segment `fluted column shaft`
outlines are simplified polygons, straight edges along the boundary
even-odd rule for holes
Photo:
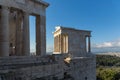
[[[27,56],[30,55],[30,45],[29,32],[29,14],[28,13],[24,13],[23,22],[23,56]]]
[[[46,17],[44,16],[39,15],[37,16],[36,17],[36,55],[40,55],[38,56],[42,55],[40,56],[46,55]]]
[[[22,38],[21,35],[22,37],[21,32],[21,17],[22,17],[20,13],[21,12],[17,12],[16,21],[16,43],[15,54],[18,56],[22,55],[21,52],[22,54],[21,46],[22,48],[22,43],[21,42]]]
[[[9,9],[7,7],[3,6],[2,5],[1,14],[0,27],[0,54],[1,58],[3,56],[9,56]]]
[[[55,35],[54,40],[54,52],[56,52],[56,40],[57,40]]]

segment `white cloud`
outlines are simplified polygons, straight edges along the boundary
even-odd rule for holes
[[[105,48],[116,47],[120,47],[120,40],[117,40],[113,41],[105,42],[98,44],[93,44],[92,47],[95,48]]]
[[[97,48],[108,47],[112,47],[113,46],[111,42],[103,42],[105,43],[97,44],[96,45]]]
[[[120,52],[120,39],[118,40],[117,40],[106,42],[101,43],[97,44],[92,44],[92,52],[96,52],[94,53],[99,52],[97,53],[102,52]]]

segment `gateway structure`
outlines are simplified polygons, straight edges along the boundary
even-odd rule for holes
[[[49,4],[41,0],[0,0],[0,53],[1,51],[0,55],[1,57],[14,55],[17,56],[29,56],[30,54],[30,49],[29,32],[29,16],[32,15],[36,17],[36,54],[39,55],[45,55],[46,51],[46,8],[47,8]]]
[[[55,32],[54,33],[54,42],[55,40],[54,47],[54,54],[52,55],[46,55],[46,8],[50,5],[42,0],[0,0],[0,80],[94,80],[96,79],[95,70],[96,69],[95,62],[95,56],[91,53],[90,46],[90,40],[91,32],[89,31],[82,30],[78,30],[71,28],[57,27]],[[30,49],[29,28],[29,16],[31,15],[36,17],[36,55],[32,56],[30,54]],[[88,37],[88,41],[86,41],[87,39]]]

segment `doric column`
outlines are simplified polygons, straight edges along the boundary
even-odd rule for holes
[[[90,35],[88,38],[88,51],[90,54],[91,50],[91,46]]]
[[[46,17],[44,16],[36,16],[36,55],[42,55],[40,56],[46,55]]]
[[[0,56],[9,56],[9,9],[7,7],[3,6],[2,5],[1,14],[0,27]]]
[[[20,39],[22,39],[21,35],[22,37],[21,32],[21,17],[22,17],[20,12],[17,12],[16,17],[16,41],[15,54],[18,56],[23,55],[21,54],[22,52],[21,48],[22,50],[21,46],[22,48],[22,40]]]
[[[29,14],[28,13],[24,13],[23,22],[23,56],[26,56],[30,55],[30,46],[29,33]]]

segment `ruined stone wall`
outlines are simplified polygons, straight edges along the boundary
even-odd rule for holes
[[[96,80],[96,62],[95,57],[88,57],[84,58],[86,57],[80,58],[81,57],[77,58],[76,58],[71,61],[71,74],[75,79],[76,80]]]
[[[68,57],[68,55],[63,55],[59,54],[61,55],[44,56],[40,57],[39,56],[23,57],[8,57],[0,58],[0,78],[3,80],[86,80],[87,77],[87,80],[96,80],[96,73],[95,68],[96,70],[95,61],[95,57],[75,57],[70,60],[70,63],[65,63],[64,59]]]
[[[61,57],[57,56],[58,57],[54,56],[50,56],[40,57],[30,56],[32,57],[8,57],[0,58],[0,77],[3,78],[5,79],[3,80],[33,80],[39,78],[37,79],[42,78],[50,78],[57,77],[58,79],[62,79],[64,74],[64,70],[63,66],[64,68],[63,64],[62,55]]]
[[[76,30],[67,28],[69,29],[64,28],[66,29],[64,29],[63,27],[61,35],[62,34],[67,34],[68,36],[68,53],[72,54],[74,58],[75,57],[83,57],[87,56],[87,45],[86,38],[87,36],[91,36],[91,35],[90,31]]]

